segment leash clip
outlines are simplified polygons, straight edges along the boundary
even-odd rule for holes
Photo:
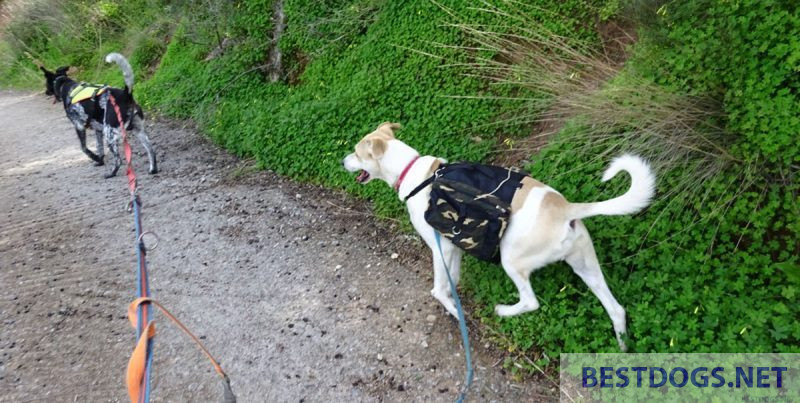
[[[160,238],[159,237],[156,233],[150,231],[146,231],[141,233],[137,240],[137,242],[144,251],[149,252],[155,250],[158,246],[160,242]],[[151,247],[146,247],[144,242],[143,242],[145,234],[148,234],[155,238],[155,244]]]
[[[133,194],[131,198],[126,204],[126,208],[125,208],[128,213],[131,213],[133,210],[133,204],[134,202],[138,203],[141,208],[142,204],[138,196],[138,194]]]

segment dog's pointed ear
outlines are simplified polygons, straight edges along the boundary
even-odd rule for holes
[[[373,159],[378,159],[382,157],[386,151],[388,147],[387,141],[378,137],[374,137],[376,138],[367,139],[365,143],[366,147]]]
[[[386,122],[384,122],[378,126],[378,129],[387,134],[392,138],[396,138],[394,132],[402,128],[402,125],[398,123]]]

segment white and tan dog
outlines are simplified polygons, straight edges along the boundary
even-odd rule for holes
[[[625,309],[615,300],[605,281],[589,233],[580,219],[596,215],[620,215],[636,213],[648,205],[654,194],[655,177],[646,162],[637,156],[625,155],[615,158],[601,179],[605,182],[624,170],[630,174],[632,182],[630,189],[623,195],[606,201],[591,203],[570,203],[557,191],[529,177],[525,178],[513,198],[509,224],[500,244],[501,264],[518,289],[520,301],[513,305],[496,305],[495,312],[501,316],[511,316],[535,310],[540,306],[529,281],[529,276],[533,271],[553,262],[565,260],[598,298],[610,316],[621,350],[626,348],[622,338],[626,331]],[[419,157],[418,152],[395,137],[394,131],[400,128],[400,124],[385,122],[355,145],[355,151],[343,160],[344,168],[351,172],[361,171],[356,180],[363,184],[374,178],[381,179],[395,188],[401,200],[432,174],[443,160],[430,156]],[[455,317],[456,311],[442,260],[437,248],[433,228],[424,220],[424,213],[428,207],[430,187],[426,187],[407,201],[407,206],[413,226],[433,252],[434,272],[434,284],[431,294]],[[459,280],[462,251],[442,236],[441,241],[442,253],[455,283]]]

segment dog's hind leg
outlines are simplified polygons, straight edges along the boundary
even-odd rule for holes
[[[139,140],[145,148],[148,155],[149,161],[149,173],[154,174],[158,172],[157,165],[157,161],[155,152],[146,133],[144,121],[139,115],[134,115],[132,123],[137,133],[137,136]]]
[[[98,166],[104,165],[104,160],[105,150],[103,129],[102,125],[93,122],[92,127],[95,135],[96,141],[96,153],[99,159],[95,164]]]
[[[115,176],[121,164],[121,157],[119,151],[117,137],[117,130],[107,125],[103,126],[103,133],[105,137],[110,152],[114,161],[110,166],[109,173],[105,175],[107,179],[108,178]]]
[[[495,311],[498,316],[512,316],[531,311],[537,310],[540,305],[532,289],[529,279],[529,275],[532,270],[527,270],[526,267],[531,265],[526,265],[519,259],[507,258],[503,257],[502,265],[506,273],[518,289],[519,301],[513,305],[505,305],[499,304],[495,306]]]
[[[87,148],[86,143],[86,129],[78,123],[74,123],[78,138],[79,138],[81,150],[91,159],[98,165],[102,165],[103,161],[102,157],[97,155]]]
[[[572,249],[566,258],[566,262],[572,267],[574,272],[584,281],[594,294],[598,298],[610,317],[620,349],[625,352],[627,348],[622,338],[626,331],[626,314],[624,309],[613,296],[605,280],[590,237],[583,224],[579,222],[577,229],[579,233]]]

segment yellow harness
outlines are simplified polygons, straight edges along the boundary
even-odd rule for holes
[[[69,92],[70,105],[90,98],[93,98],[103,93],[107,90],[108,86],[104,85],[91,84],[87,83],[81,83]]]

